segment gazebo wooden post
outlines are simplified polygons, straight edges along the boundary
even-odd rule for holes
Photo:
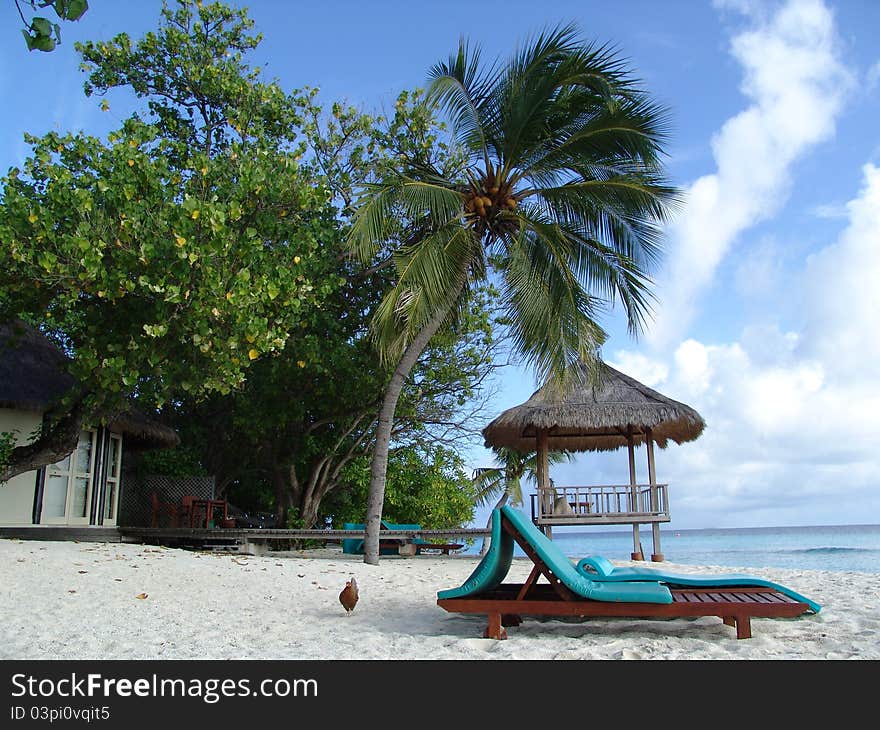
[[[539,516],[543,518],[548,502],[548,494],[545,490],[549,485],[549,462],[548,433],[547,429],[538,429],[536,438],[537,442],[537,482],[539,498]],[[540,527],[548,538],[552,538],[552,527],[548,525]],[[552,511],[552,500],[549,502]]]
[[[649,479],[651,502],[651,509],[655,516],[659,509],[659,505],[656,475],[652,432],[650,428],[645,428],[648,461]],[[662,562],[664,558],[661,548],[660,537],[660,526],[658,522],[652,522],[653,552],[650,559],[655,562]]]
[[[631,426],[627,426],[627,437],[630,481],[631,491],[631,512],[638,512],[638,494],[635,459],[633,430]],[[631,554],[631,559],[640,561],[644,559],[641,547],[639,523],[633,522],[633,551]]]

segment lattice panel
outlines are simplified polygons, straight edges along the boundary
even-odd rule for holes
[[[215,487],[215,479],[211,476],[188,476],[180,477],[157,475],[137,477],[129,473],[123,473],[120,507],[118,521],[119,526],[142,527],[149,527],[152,513],[151,494],[155,491],[160,502],[180,505],[184,495],[193,495],[199,498],[210,499],[214,497]],[[162,522],[159,526],[166,526]]]

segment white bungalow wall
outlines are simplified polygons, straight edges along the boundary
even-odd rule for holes
[[[14,477],[4,484],[0,484],[0,524],[11,526],[32,524],[32,516],[35,493],[37,471],[29,471]],[[28,437],[41,422],[41,414],[36,412],[6,409],[0,409],[0,432],[15,432],[17,436],[17,443],[22,444],[28,442]]]

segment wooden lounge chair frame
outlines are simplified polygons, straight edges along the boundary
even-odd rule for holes
[[[764,586],[683,587],[669,586],[672,603],[654,603],[601,601],[586,599],[574,593],[556,576],[533,547],[502,512],[501,528],[513,538],[534,564],[526,581],[521,584],[502,583],[490,590],[460,597],[438,599],[437,604],[446,611],[468,614],[482,614],[488,616],[488,625],[483,634],[485,638],[507,639],[506,628],[522,624],[522,616],[667,618],[717,616],[727,625],[735,627],[737,639],[751,638],[751,617],[790,618],[815,610],[807,603],[800,601],[775,588]],[[537,583],[543,575],[547,583]]]
[[[452,552],[462,549],[465,545],[457,543],[442,543],[416,542],[417,553],[421,553],[424,551],[438,551],[445,555],[448,555]]]

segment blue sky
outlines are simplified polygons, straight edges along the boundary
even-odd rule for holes
[[[487,56],[506,55],[527,35],[547,25],[575,20],[587,38],[616,46],[656,98],[672,110],[669,174],[688,193],[682,210],[666,230],[664,262],[656,277],[659,302],[649,331],[636,342],[628,336],[617,312],[605,321],[612,336],[602,353],[606,360],[645,383],[698,409],[708,424],[698,441],[657,452],[658,479],[669,484],[673,528],[880,523],[880,427],[880,56],[880,4],[874,0],[709,0],[534,2],[328,2],[255,0],[245,3],[265,39],[252,58],[287,89],[317,85],[324,100],[344,99],[374,110],[389,104],[400,90],[421,85],[431,65],[451,52],[462,34],[481,44]],[[161,2],[93,0],[81,22],[63,27],[63,44],[51,55],[25,51],[11,2],[0,40],[0,93],[6,102],[0,125],[0,171],[20,162],[27,152],[21,133],[79,129],[101,135],[129,112],[122,98],[111,98],[111,112],[99,112],[99,99],[85,99],[73,40],[106,38],[123,31],[136,37],[155,26]],[[619,483],[628,477],[625,453],[579,457],[575,464],[554,468],[557,485]],[[526,399],[537,385],[529,371],[508,368],[490,407],[491,416]],[[477,444],[467,458],[471,466],[487,465],[489,454]],[[644,455],[639,455],[639,478],[645,479]]]

